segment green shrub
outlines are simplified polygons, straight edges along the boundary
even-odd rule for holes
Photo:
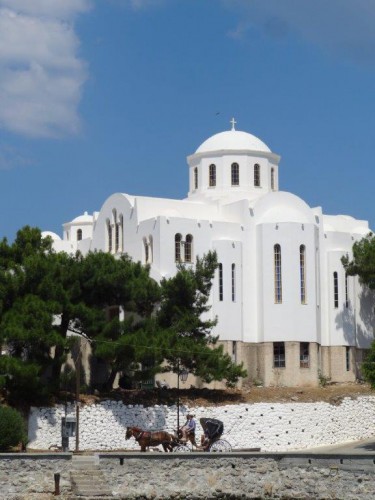
[[[4,452],[15,446],[19,445],[21,442],[24,446],[27,441],[26,427],[22,415],[16,410],[10,407],[4,406],[0,406],[0,451]]]

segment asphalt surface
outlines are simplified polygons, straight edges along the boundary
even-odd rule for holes
[[[338,445],[328,446],[323,446],[309,449],[301,450],[301,453],[306,454],[310,453],[313,454],[332,454],[355,455],[375,455],[375,437],[369,439],[344,443]]]

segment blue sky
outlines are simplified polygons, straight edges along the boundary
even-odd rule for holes
[[[107,197],[115,192],[182,199],[188,191],[186,157],[211,135],[230,128],[229,120],[235,116],[238,130],[245,130],[259,137],[276,153],[281,154],[280,189],[298,194],[311,206],[322,206],[326,214],[348,214],[368,221],[375,229],[375,164],[373,157],[375,122],[375,2],[370,0],[55,0],[0,0],[0,236],[12,240],[17,230],[26,224],[61,233],[61,224],[86,211],[99,210]]]

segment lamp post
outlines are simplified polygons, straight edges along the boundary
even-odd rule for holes
[[[180,404],[179,391],[180,387],[179,383],[180,379],[184,384],[186,382],[188,375],[188,371],[184,369],[180,371],[180,363],[178,360],[177,369],[177,434],[180,428],[180,421],[179,416]]]

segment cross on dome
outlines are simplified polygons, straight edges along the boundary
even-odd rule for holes
[[[235,119],[234,120],[234,116],[230,121],[231,125],[232,123],[232,129],[230,130],[235,131],[235,124],[237,123]]]

